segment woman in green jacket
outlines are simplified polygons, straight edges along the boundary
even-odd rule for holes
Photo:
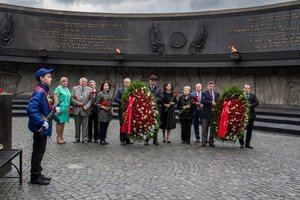
[[[102,145],[106,145],[108,144],[106,141],[107,131],[109,124],[109,123],[112,119],[112,97],[109,93],[111,86],[109,82],[106,81],[102,83],[100,91],[97,96],[96,103],[96,105],[98,109],[98,123],[100,127],[99,128],[98,135],[100,140],[100,144]]]

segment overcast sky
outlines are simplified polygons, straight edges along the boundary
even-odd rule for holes
[[[186,12],[208,11],[213,10],[232,9],[237,8],[257,6],[278,3],[286,2],[292,0],[0,0],[1,3],[3,3],[48,9],[63,10],[73,11],[92,12],[119,13],[163,13]]]

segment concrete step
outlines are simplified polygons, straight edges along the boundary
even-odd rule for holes
[[[282,133],[296,135],[300,135],[300,125],[282,124],[270,123],[266,122],[262,122],[256,121],[255,123],[254,121],[254,125],[253,129],[256,130],[267,131],[279,133]]]
[[[292,117],[277,116],[269,115],[257,115],[256,121],[261,122],[276,123],[280,124],[284,124],[299,125],[300,127],[300,118]]]

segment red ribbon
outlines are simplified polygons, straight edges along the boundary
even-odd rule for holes
[[[224,101],[221,115],[219,126],[218,134],[219,138],[225,138],[226,131],[228,126],[229,109],[230,104],[231,106],[231,101]]]
[[[130,95],[128,100],[129,102],[126,112],[126,116],[125,114],[123,125],[122,123],[121,133],[124,133],[131,134],[132,128],[131,123],[132,125],[132,111],[133,103],[136,98],[137,97],[132,97]]]

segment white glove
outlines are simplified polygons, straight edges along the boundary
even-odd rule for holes
[[[42,126],[46,129],[45,130],[49,128],[49,123],[46,121],[45,120]]]
[[[55,107],[56,112],[59,113],[60,113],[60,107]]]

